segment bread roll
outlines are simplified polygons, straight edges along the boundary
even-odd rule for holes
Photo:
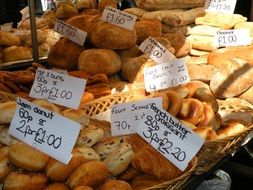
[[[57,113],[59,114],[61,111],[59,107],[52,103],[46,100],[42,99],[36,99],[31,102],[33,103],[44,108]]]
[[[112,7],[116,9],[117,9],[117,0],[100,0],[98,4],[98,10],[102,13],[103,12],[105,7],[108,6]]]
[[[86,9],[90,9],[97,8],[98,5],[96,0],[79,0],[75,3],[77,4],[75,5],[78,11],[80,12]]]
[[[10,162],[8,156],[9,147],[5,146],[6,147],[1,147],[0,150],[0,182],[3,182],[5,178],[6,178],[8,174],[9,176],[9,172],[10,174],[14,169],[10,164]]]
[[[6,32],[0,31],[0,46],[19,46],[21,45],[21,41],[19,37],[16,35],[9,32]]]
[[[187,36],[188,34],[189,28],[191,27],[187,26],[173,27],[174,26],[167,25],[163,23],[162,28],[162,33],[165,34],[169,33],[171,34],[176,33],[183,36]]]
[[[103,190],[110,190],[114,189],[123,190],[132,190],[132,187],[127,182],[120,180],[108,180],[98,189]]]
[[[49,185],[44,189],[47,190],[69,190],[68,186],[63,183],[54,183]]]
[[[85,163],[80,166],[72,173],[68,179],[67,183],[71,188],[72,189],[81,185],[94,187],[94,188],[98,186],[107,180],[109,176],[109,172],[107,167],[103,162],[99,161],[92,161]]]
[[[208,140],[215,140],[217,139],[217,135],[215,131],[210,127],[206,127],[203,126],[199,127],[198,127],[192,130],[203,138],[203,139]]]
[[[138,45],[136,45],[132,47],[127,49],[117,51],[117,52],[120,57],[122,61],[128,58],[132,58],[140,56],[142,54],[138,47]]]
[[[246,125],[245,127],[242,123],[238,122],[234,121],[236,122],[232,122],[227,125],[222,127],[221,129],[217,131],[218,137],[218,139],[222,139],[230,136],[236,135],[242,132],[246,129]]]
[[[65,38],[61,38],[54,46],[52,46],[48,56],[48,63],[51,68],[56,68],[68,70],[76,70],[77,68],[78,60],[79,56],[84,49],[85,48]]]
[[[20,141],[15,138],[16,137],[11,136],[8,132],[9,130],[9,126],[5,125],[7,126],[1,126],[0,129],[0,143],[4,145],[10,146],[10,145],[18,142]]]
[[[9,158],[12,164],[13,164],[16,166],[29,171],[41,171],[46,165],[49,160],[49,156],[37,150],[30,146],[23,143],[15,143],[10,146],[9,153]]]
[[[139,44],[139,45],[145,40],[151,36],[152,37],[160,37],[161,35],[162,25],[159,21],[152,19],[148,19],[144,18],[146,19],[141,19],[135,22],[134,27],[135,32],[136,30],[137,38],[137,44]]]
[[[46,187],[47,179],[45,175],[36,173],[31,173],[27,174],[19,172],[13,172],[9,174],[4,181],[4,184],[3,189],[6,190],[42,190]]]
[[[19,45],[28,46],[32,46],[32,40],[31,31],[29,30],[17,30],[12,34],[14,34],[20,38],[21,44]],[[37,41],[38,45],[42,44],[46,42],[47,38],[46,34],[41,30],[37,30]]]
[[[73,189],[75,190],[93,190],[91,187],[87,186],[79,186],[75,188]]]
[[[32,49],[30,47],[22,46],[10,46],[3,49],[2,48],[3,62],[8,62],[22,60],[27,60],[32,59]]]
[[[134,30],[130,30],[108,23],[101,21],[100,21],[91,33],[91,41],[93,45],[99,48],[112,49],[116,50],[125,49],[133,47],[136,43],[137,38],[136,31]]]
[[[90,49],[88,50],[84,50],[81,54],[78,61],[78,68],[79,70],[89,72],[90,74],[94,74],[103,73],[109,75],[115,74],[116,73],[120,70],[121,66],[121,61],[119,57],[113,50],[105,49]]]
[[[14,101],[6,101],[8,102],[0,103],[0,124],[10,124],[12,120],[16,110],[16,102]]]
[[[65,117],[79,123],[83,126],[88,125],[89,123],[89,118],[85,112],[84,110],[80,109],[75,110],[71,109],[66,109],[62,111],[61,114]]]
[[[68,3],[61,3],[61,5],[59,5],[59,6],[56,10],[56,17],[60,19],[67,19],[74,16],[78,14],[78,10],[72,5]]]
[[[51,27],[53,30],[56,20],[56,11],[54,10],[48,10],[44,11],[44,12],[42,16],[43,19],[45,19],[50,29]]]

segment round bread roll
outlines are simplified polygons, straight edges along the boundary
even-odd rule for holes
[[[8,102],[0,103],[0,124],[10,124],[12,120],[16,110],[16,102],[14,101],[6,101]]]
[[[68,70],[76,70],[77,68],[78,60],[79,56],[84,49],[85,48],[65,38],[61,38],[54,46],[52,46],[48,55],[48,63],[51,68],[56,68]]]
[[[107,180],[100,188],[100,190],[111,190],[115,189],[120,190],[132,190],[132,187],[127,182],[120,180]]]
[[[103,12],[105,7],[108,6],[112,7],[116,9],[117,9],[117,5],[118,1],[116,0],[100,0],[98,6],[98,10],[101,12]]]
[[[137,44],[141,44],[143,41],[151,36],[152,37],[159,37],[161,36],[162,26],[161,22],[157,21],[159,20],[143,18],[134,23],[134,29],[136,30],[137,38]]]
[[[85,163],[80,166],[72,173],[68,179],[67,183],[71,188],[72,189],[78,186],[84,185],[85,186],[90,186],[94,188],[101,184],[107,180],[109,176],[109,171],[107,167],[103,162],[99,161],[92,161]]]
[[[74,16],[78,14],[78,11],[72,4],[68,3],[63,3],[60,5],[59,6],[56,11],[56,17],[60,19],[67,19]]]
[[[8,62],[20,60],[32,59],[32,48],[24,46],[10,46],[2,49],[3,62]]]
[[[45,175],[36,173],[30,173],[28,174],[16,172],[11,172],[4,181],[4,185],[3,189],[6,190],[42,190],[46,187],[47,179]]]
[[[75,188],[73,189],[75,190],[93,190],[91,187],[87,186],[79,186]]]
[[[127,49],[119,50],[117,52],[123,62],[124,59],[137,57],[141,55],[142,54],[138,47],[138,45],[136,45],[132,47]]]
[[[68,186],[63,183],[54,183],[49,185],[43,190],[69,190]]]
[[[44,108],[54,112],[56,113],[60,113],[61,111],[59,107],[58,107],[54,104],[46,100],[42,99],[36,99],[31,102],[33,103]]]
[[[9,147],[5,146],[6,147],[1,147],[0,150],[0,182],[4,182],[3,181],[9,173],[11,173],[13,169],[10,165],[10,162],[8,156]]]
[[[30,146],[23,143],[17,143],[10,145],[9,154],[9,158],[12,164],[13,164],[16,166],[29,171],[39,171],[43,169],[45,167],[49,160],[49,156],[37,150]]]
[[[135,30],[128,30],[124,28],[117,26],[101,21],[100,21],[91,33],[91,40],[92,44],[99,48],[112,49],[116,50],[125,49],[133,47],[136,43],[137,36]]]
[[[0,46],[20,46],[21,44],[20,38],[14,34],[10,33],[11,32],[6,32],[0,31]]]
[[[111,75],[117,73],[121,68],[121,62],[120,58],[113,50],[105,49],[90,49],[88,50],[84,50],[81,54],[78,61],[78,69],[82,71],[86,71],[92,74],[105,73],[103,74]]]

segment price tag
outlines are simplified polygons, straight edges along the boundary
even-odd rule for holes
[[[120,104],[114,105],[111,109],[111,128],[112,136],[126,135],[129,134],[136,133],[136,127],[140,121],[142,119],[143,119],[146,114],[146,111],[151,108],[150,107],[151,105],[155,105],[158,107],[162,107],[162,98],[152,98],[141,101],[140,101],[129,103]]]
[[[205,8],[207,12],[217,12],[228,13],[233,14],[234,12],[237,0],[206,0],[205,4]]]
[[[60,73],[45,69],[39,68],[37,68],[36,73],[35,79],[31,89],[30,92],[29,96],[32,97],[42,99],[40,98],[45,99],[53,103],[54,103],[68,107],[73,109],[77,109],[79,106],[84,90],[86,84],[86,80],[69,76],[64,74],[60,74]]]
[[[188,164],[197,153],[200,149],[204,142],[203,138],[193,132],[190,128],[186,127],[180,122],[166,111],[160,108],[153,104],[151,105],[149,110],[147,110],[146,114],[137,127],[137,131],[140,136],[149,143],[159,152],[169,160],[182,171],[185,170]]]
[[[249,29],[235,29],[231,30],[221,30],[217,31],[215,36],[214,39],[217,47],[222,47],[237,46],[250,45],[251,43],[250,33]]]
[[[137,18],[136,16],[119,10],[108,6],[106,6],[103,12],[101,19],[104,21],[112,24],[129,30],[133,30],[133,27]]]
[[[159,64],[160,64],[172,61],[174,58],[175,60],[175,56],[172,54],[164,47],[154,39],[151,37],[147,38],[149,39],[144,40],[142,44],[139,47],[139,48],[142,52],[146,54],[152,59]]]
[[[66,23],[58,19],[57,18],[54,28],[55,31],[61,34],[70,40],[82,46],[83,46],[87,35],[87,33]]]
[[[30,17],[29,11],[29,7],[27,6],[20,11],[20,12],[22,15],[22,20],[21,18],[22,21]]]
[[[9,134],[26,143],[30,145],[61,162],[67,164],[71,157],[71,153],[79,133],[80,129],[80,124],[66,118],[58,114],[36,105],[26,100],[21,98],[17,98],[17,108],[9,129]]]
[[[160,64],[152,67],[144,68],[144,76],[145,88],[147,92],[154,91],[155,91],[168,88],[182,84],[186,83],[190,81],[190,76],[189,78],[187,67],[185,62],[184,59],[177,59],[173,61],[174,62]]]

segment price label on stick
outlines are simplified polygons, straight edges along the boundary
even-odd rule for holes
[[[35,79],[31,89],[30,92],[29,96],[36,98],[43,99],[45,99],[51,102],[68,107],[73,109],[77,109],[79,106],[84,90],[86,84],[86,80],[69,76],[65,74],[61,74],[57,72],[50,70],[39,68],[37,68],[36,73]]]
[[[182,84],[186,83],[190,81],[190,76],[189,78],[187,67],[185,62],[184,59],[177,59],[169,63],[165,63],[157,65],[152,67],[144,68],[144,76],[145,88],[147,92],[154,91],[155,91],[168,88]]]
[[[55,31],[61,34],[70,40],[82,46],[83,46],[87,35],[87,33],[64,22],[58,19],[57,18],[54,28]]]
[[[137,128],[137,131],[140,136],[154,147],[155,149],[169,160],[182,171],[184,171],[188,165],[188,164],[197,153],[200,149],[204,142],[203,138],[193,132],[190,128],[186,127],[180,122],[166,111],[154,105],[151,105],[144,118],[139,124]]]
[[[140,120],[144,118],[145,115],[147,110],[149,109],[151,105],[155,105],[158,107],[162,108],[162,98],[151,98],[145,100],[128,103],[114,105],[111,109],[111,126],[112,136],[126,135],[129,134],[136,133],[136,127],[140,121]]]
[[[114,8],[107,6],[106,6],[103,12],[101,19],[104,21],[112,24],[129,30],[133,30],[133,27],[137,18],[136,16]]]
[[[142,44],[139,47],[139,48],[142,52],[146,54],[152,59],[159,64],[160,64],[172,61],[174,58],[175,60],[175,56],[172,54],[164,47],[154,39],[151,37],[147,38],[149,39],[144,40]]]
[[[228,13],[233,14],[234,12],[237,0],[206,0],[205,4],[205,8],[207,12],[217,12]]]
[[[67,164],[71,157],[71,153],[79,133],[80,129],[80,124],[66,118],[58,114],[36,105],[26,100],[21,98],[17,98],[17,108],[9,129],[9,134],[26,143],[30,145],[61,162]]]
[[[233,30],[221,30],[217,31],[215,37],[214,36],[215,42],[217,47],[222,47],[237,46],[250,45],[251,43],[251,41],[249,29],[235,29]]]

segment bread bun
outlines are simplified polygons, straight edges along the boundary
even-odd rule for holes
[[[86,9],[96,9],[98,5],[97,1],[95,0],[78,0],[76,4],[76,7],[79,12],[80,12]]]
[[[112,49],[116,50],[125,49],[133,47],[136,43],[137,36],[135,30],[130,30],[108,23],[101,21],[100,21],[91,33],[91,41],[93,45],[99,48]]]
[[[204,139],[207,140],[216,140],[218,136],[217,135],[215,131],[210,127],[200,126],[202,127],[198,127],[194,129],[192,130]]]
[[[98,4],[98,10],[102,13],[103,12],[105,7],[108,6],[112,7],[116,9],[117,9],[117,0],[100,0]]]
[[[32,48],[24,46],[10,46],[2,49],[3,62],[8,62],[22,60],[27,60],[32,59]]]
[[[59,107],[58,107],[54,104],[46,100],[42,99],[36,99],[31,102],[33,103],[44,108],[59,114],[61,111]]]
[[[57,9],[56,10],[56,17],[60,19],[67,19],[74,16],[78,14],[78,10],[72,5],[69,3],[61,3]]]
[[[182,109],[183,101],[183,100],[177,92],[170,90],[172,91],[166,91],[165,94],[167,95],[169,102],[169,104],[168,109],[166,109],[171,115],[176,116],[177,116],[181,109]]]
[[[14,101],[6,101],[8,102],[0,103],[0,124],[10,124],[12,120],[16,110],[16,102]]]
[[[16,143],[11,145],[10,144],[9,154],[9,158],[12,164],[13,164],[16,166],[29,171],[41,171],[46,165],[49,160],[49,156],[37,150],[30,146],[23,143]]]
[[[11,32],[6,32],[0,31],[0,46],[20,46],[21,44],[20,38],[14,34],[10,33]]]
[[[80,166],[72,173],[68,179],[67,183],[71,188],[72,189],[74,188],[82,185],[87,186],[96,187],[103,183],[108,179],[109,175],[109,171],[107,167],[103,162],[99,161],[91,161],[86,163],[85,163]]]
[[[243,132],[246,128],[247,127],[243,124],[239,122],[234,121],[234,122],[229,123],[228,125],[224,126],[220,129],[217,132],[219,140],[220,139],[222,139],[230,136],[237,135],[239,133]]]
[[[78,69],[82,71],[85,71],[93,75],[95,74],[102,73],[109,75],[111,75],[117,73],[121,68],[121,61],[119,57],[113,50],[105,49],[91,49],[87,50],[84,50],[80,55],[78,62]]]
[[[40,30],[49,29],[49,26],[46,19],[42,18],[36,17],[36,29],[42,29]],[[27,20],[22,21],[20,25],[19,24],[18,29],[23,30],[31,30],[30,23],[30,19],[25,19]]]
[[[66,109],[62,111],[61,114],[62,115],[67,118],[79,123],[80,124],[83,126],[88,125],[89,123],[89,118],[85,112],[84,110],[80,109],[75,110],[71,109]]]
[[[142,54],[137,45],[136,45],[132,47],[127,49],[119,50],[117,52],[123,62],[124,59],[137,57],[141,55]]]
[[[54,183],[49,185],[43,190],[69,190],[68,186],[63,183]]]
[[[4,184],[3,189],[6,190],[22,190],[42,190],[46,187],[47,179],[45,175],[36,173],[31,173],[27,174],[18,172],[13,172],[9,174],[4,181]]]
[[[98,189],[101,190],[110,190],[114,189],[123,190],[132,190],[132,187],[127,182],[120,180],[108,180]]]
[[[75,188],[73,189],[75,190],[93,190],[91,187],[87,186],[79,186]]]
[[[6,147],[1,147],[0,150],[0,182],[3,182],[4,180],[9,174],[10,173],[15,169],[11,167],[10,162],[8,156],[9,147],[5,146]]]

